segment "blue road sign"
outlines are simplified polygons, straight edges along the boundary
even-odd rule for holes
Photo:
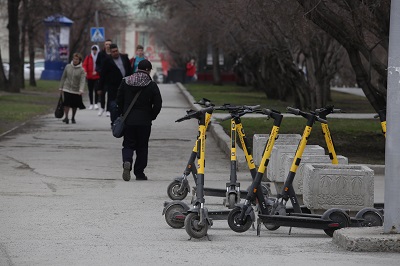
[[[104,42],[105,40],[105,31],[104,27],[91,27],[90,31],[91,41],[94,42]]]

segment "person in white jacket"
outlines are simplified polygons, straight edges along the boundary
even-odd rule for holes
[[[59,90],[63,92],[64,104],[64,118],[62,121],[67,124],[69,124],[69,110],[72,109],[71,123],[76,124],[75,117],[77,110],[77,108],[82,109],[86,108],[83,103],[82,98],[84,91],[86,75],[84,68],[82,66],[82,56],[78,53],[74,53],[72,62],[65,67],[61,80]]]

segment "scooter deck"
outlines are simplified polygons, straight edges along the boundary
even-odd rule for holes
[[[208,210],[208,214],[211,219],[214,220],[227,220],[229,214],[231,210],[227,209],[229,210]]]
[[[224,189],[208,188],[204,188],[204,195],[207,196],[222,197],[226,197],[226,188]],[[245,199],[247,195],[247,190],[240,190],[240,198]],[[194,188],[195,190],[195,187]]]
[[[264,223],[270,223],[279,226],[297,227],[315,229],[327,229],[334,228],[336,223],[330,220],[325,220],[321,219],[321,216],[312,214],[297,214],[295,215],[289,215],[285,216],[281,215],[267,215],[259,214],[259,219]]]

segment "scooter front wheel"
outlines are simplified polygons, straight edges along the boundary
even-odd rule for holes
[[[228,202],[229,206],[228,207],[229,209],[233,209],[236,203],[236,199],[237,195],[234,193],[230,193],[232,194],[229,194],[228,198]]]
[[[174,181],[170,183],[167,189],[167,193],[170,199],[175,200],[184,200],[188,193],[188,189],[186,187],[181,193],[179,190],[182,184],[180,181],[174,180]]]
[[[242,211],[241,208],[237,207],[230,211],[230,212],[228,216],[228,224],[231,229],[236,232],[241,233],[246,231],[251,227],[252,223],[251,217],[247,216],[244,218],[244,222],[242,223],[239,222],[239,219]]]
[[[186,217],[184,223],[186,232],[187,232],[189,236],[198,239],[203,237],[207,235],[208,228],[208,224],[205,220],[202,225],[198,224],[200,223],[200,216],[196,213],[189,213]]]
[[[184,210],[184,209],[181,205],[177,204],[168,208],[165,213],[165,219],[167,223],[170,227],[178,229],[179,228],[183,228],[184,226],[184,214],[182,213]]]

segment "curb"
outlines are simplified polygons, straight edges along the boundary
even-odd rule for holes
[[[333,243],[344,249],[349,251],[360,252],[400,252],[400,236],[397,234],[383,234],[384,232],[383,227],[365,227],[361,228],[345,228],[335,231],[333,238]]]

